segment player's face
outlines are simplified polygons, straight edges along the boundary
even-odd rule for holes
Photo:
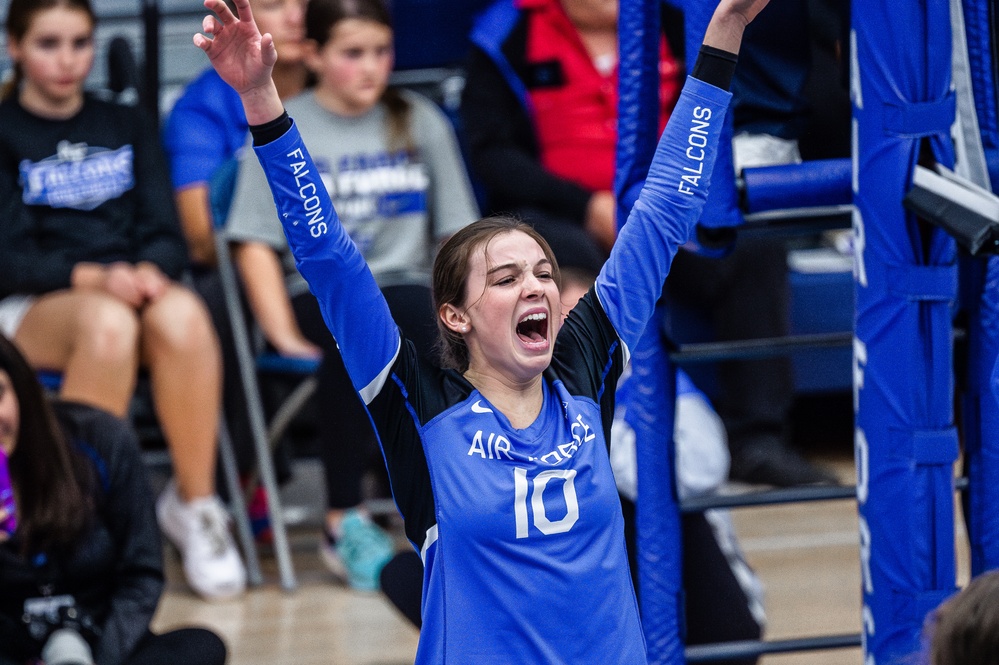
[[[23,84],[20,94],[21,103],[33,111],[58,117],[67,112],[75,112],[82,102],[83,84],[94,62],[93,24],[89,15],[81,9],[60,6],[39,11],[33,15],[28,29],[20,39],[11,38],[8,44],[10,58],[20,65],[23,75]]]
[[[306,0],[254,0],[251,6],[253,15],[261,34],[268,33],[272,35],[281,64],[295,64],[303,62],[306,54],[304,21]]]
[[[337,22],[331,32],[331,37],[315,54],[309,63],[320,80],[316,95],[324,105],[336,112],[345,115],[360,115],[371,109],[380,99],[387,86],[394,61],[393,34],[390,28],[378,22],[364,19],[351,18]]]
[[[469,329],[465,336],[470,358],[469,371],[498,376],[518,384],[525,383],[538,377],[550,363],[554,341],[561,319],[561,306],[559,290],[553,275],[553,266],[538,243],[524,232],[512,231],[495,236],[487,245],[471,255],[466,290],[466,314]]]
[[[19,403],[8,373],[0,369],[0,447],[7,456],[11,455],[16,443],[19,430]]]

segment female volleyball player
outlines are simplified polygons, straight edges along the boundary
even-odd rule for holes
[[[461,229],[440,249],[433,268],[433,290],[442,342],[443,368],[422,361],[400,334],[362,257],[340,225],[318,173],[270,78],[276,55],[271,37],[256,30],[248,0],[236,0],[238,20],[222,0],[205,0],[209,15],[193,42],[207,53],[217,71],[240,95],[296,264],[318,299],[327,324],[341,348],[346,367],[374,422],[407,535],[424,560],[423,626],[416,662],[646,663],[646,652],[625,551],[620,503],[607,454],[615,385],[632,349],[652,315],[671,261],[700,216],[730,95],[727,89],[745,28],[768,0],[722,0],[710,21],[699,58],[660,143],[642,193],[595,285],[563,322],[558,267],[546,242],[531,228],[508,219],[487,218]]]

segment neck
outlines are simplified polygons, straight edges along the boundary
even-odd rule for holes
[[[463,376],[496,408],[508,419],[513,427],[520,429],[530,426],[537,418],[541,411],[543,400],[542,376],[539,375],[522,384],[514,383],[491,375],[481,374],[470,368]]]
[[[64,120],[70,118],[80,111],[83,105],[84,99],[82,91],[77,95],[65,100],[55,102],[37,94],[31,87],[23,87],[20,92],[18,98],[19,103],[24,109],[37,116],[52,120]]]
[[[587,21],[574,21],[579,37],[591,58],[595,60],[601,58],[613,57],[616,63],[618,44],[618,33],[616,18],[608,22],[598,19]]]

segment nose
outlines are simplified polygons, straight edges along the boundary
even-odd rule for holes
[[[63,69],[68,69],[73,65],[75,58],[74,48],[70,45],[65,45],[58,50],[58,65]]]
[[[371,75],[375,73],[379,70],[380,62],[380,55],[376,53],[367,53],[361,60],[361,66],[364,73],[368,75]]]
[[[524,287],[523,288],[525,296],[531,298],[540,296],[543,292],[543,287],[542,283],[533,273],[529,273],[526,277],[523,283]]]

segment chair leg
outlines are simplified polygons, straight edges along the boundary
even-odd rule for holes
[[[281,586],[288,591],[296,589],[296,582],[282,509],[267,434],[253,354],[239,297],[238,282],[232,265],[227,242],[222,234],[216,234],[216,245],[218,252],[220,277],[226,296],[225,301],[238,358],[241,382],[244,392],[260,477],[266,492],[268,509],[274,540],[274,549],[278,564]]]
[[[240,486],[237,465],[228,429],[224,418],[220,418],[219,429],[219,456],[223,474],[230,500],[230,510],[234,517],[237,531],[237,535],[241,544],[247,569],[248,583],[252,586],[260,586],[263,581],[258,554],[249,518],[246,502]]]

